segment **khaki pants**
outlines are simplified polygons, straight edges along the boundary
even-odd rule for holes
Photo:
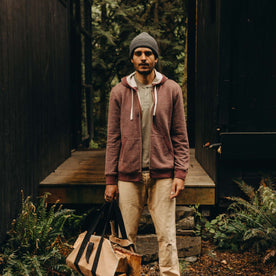
[[[171,200],[170,197],[172,179],[162,179],[152,180],[149,175],[149,173],[143,173],[143,183],[136,183],[120,181],[118,182],[119,194],[119,203],[128,237],[135,245],[139,221],[145,204],[147,203],[155,228],[159,245],[159,259],[160,275],[167,276],[179,276],[179,267],[176,243],[175,216],[175,207],[176,203],[175,199]]]

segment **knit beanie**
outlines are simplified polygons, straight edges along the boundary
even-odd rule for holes
[[[129,48],[129,57],[132,58],[134,50],[139,47],[145,47],[150,48],[154,53],[157,58],[159,54],[159,50],[158,45],[156,41],[152,36],[145,32],[142,32],[142,33],[136,36],[131,42]]]

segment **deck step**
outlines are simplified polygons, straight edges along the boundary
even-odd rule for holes
[[[76,151],[53,172],[42,181],[39,186],[39,190],[40,194],[47,192],[52,193],[49,199],[52,203],[59,199],[61,203],[76,204],[99,204],[103,202],[103,197],[105,186],[104,168],[105,150],[98,150],[94,151]],[[190,166],[185,185],[185,189],[177,200],[177,205],[188,205],[192,204],[209,205],[215,205],[215,184],[196,160],[194,156],[194,149],[191,149]]]

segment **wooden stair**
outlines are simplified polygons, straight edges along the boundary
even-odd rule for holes
[[[39,188],[40,195],[46,192],[52,193],[48,201],[53,202],[59,199],[61,203],[68,204],[99,204],[104,201],[103,197],[105,186],[104,166],[105,150],[98,150],[96,151],[74,151],[71,156],[66,160],[53,172],[40,183]],[[190,166],[185,185],[185,189],[177,200],[177,205],[188,205],[192,204],[209,205],[215,205],[215,184],[196,160],[194,153],[194,149],[191,149],[190,154]]]

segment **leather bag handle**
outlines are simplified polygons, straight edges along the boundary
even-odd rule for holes
[[[111,203],[109,203],[105,202],[101,207],[98,213],[98,216],[94,225],[91,226],[89,232],[88,230],[83,240],[79,250],[75,259],[74,264],[80,274],[83,275],[78,265],[79,262],[90,239],[90,238],[95,231],[101,219],[101,217],[103,213],[105,214],[104,221],[104,226],[99,244],[96,253],[91,272],[93,276],[96,276],[96,272],[102,247],[104,236],[106,233],[107,226],[111,219],[112,215],[114,216],[116,224],[117,222],[123,239],[127,239],[127,236],[121,212],[117,202],[114,198]],[[105,211],[107,207],[109,207],[108,209],[107,216]]]
[[[105,233],[106,235],[106,230],[107,226],[110,221],[112,213],[112,210],[114,206],[115,202],[114,198],[110,204],[108,212],[107,217],[105,217],[105,221],[103,230],[100,241],[98,245],[98,246],[95,257],[93,264],[92,269],[91,271],[93,276],[96,276],[96,272],[98,264],[101,251],[104,238]]]
[[[79,250],[75,259],[74,264],[80,274],[83,275],[78,265],[79,262],[89,241],[91,236],[95,231],[97,227],[99,224],[101,217],[107,206],[107,205],[106,201],[100,208],[97,213],[97,217],[95,223],[88,228],[90,228],[87,232],[82,242]]]

